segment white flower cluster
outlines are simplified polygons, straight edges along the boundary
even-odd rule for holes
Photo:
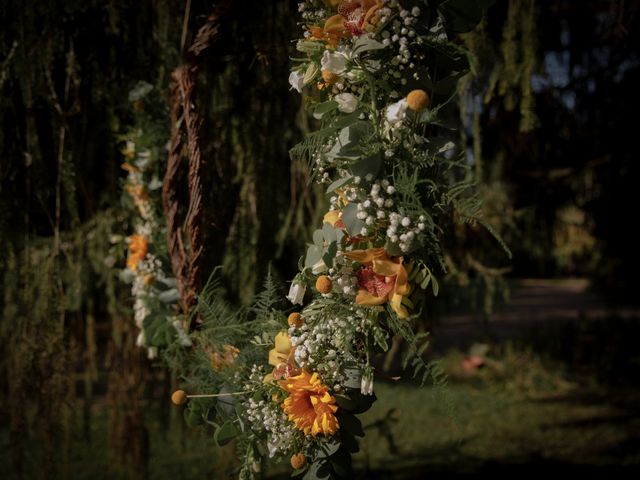
[[[292,450],[296,437],[296,430],[292,423],[288,420],[287,416],[279,405],[274,402],[268,402],[264,400],[257,401],[251,398],[247,401],[247,419],[251,424],[251,428],[255,433],[267,433],[267,446],[270,458],[280,455],[285,455]]]
[[[390,196],[395,193],[395,187],[391,185],[389,181],[385,179],[380,182],[374,182],[371,186],[370,192],[365,193],[364,199],[359,203],[357,203],[357,212],[356,217],[364,222],[365,226],[361,230],[360,234],[364,236],[375,234],[375,231],[382,225],[386,225],[388,221],[389,211],[394,205],[394,201]]]
[[[333,267],[328,270],[329,276],[334,284],[338,287],[338,291],[349,296],[355,296],[357,288],[357,279],[353,273],[352,262],[349,261],[339,252],[333,260]]]
[[[412,60],[415,57],[421,60],[425,57],[420,53],[415,54],[411,52],[411,45],[414,43],[419,44],[422,42],[415,30],[415,26],[418,22],[418,18],[421,12],[419,7],[414,7],[410,10],[403,8],[397,0],[389,0],[386,4],[380,11],[381,16],[380,21],[383,24],[393,17],[394,19],[388,26],[379,33],[383,44],[387,47],[397,48],[397,54],[391,59],[391,67],[383,74],[383,78],[387,80],[392,77],[400,81],[403,86],[407,83],[405,69],[413,69],[415,66]],[[413,75],[415,79],[420,79],[416,71]],[[397,97],[399,94],[393,91],[391,97]]]
[[[267,445],[270,457],[287,454],[291,449],[296,439],[297,431],[278,403],[264,400],[256,400],[250,397],[244,404],[246,409],[246,417],[251,426],[251,430],[259,434],[267,434]],[[252,365],[248,380],[245,378],[242,390],[248,394],[253,394],[263,386],[263,379],[266,374],[262,365]],[[243,381],[240,372],[236,372],[235,381]]]
[[[389,226],[386,232],[387,236],[392,243],[398,243],[399,247],[402,252],[408,252],[417,236],[424,231],[426,227],[424,222],[426,218],[422,215],[418,217],[417,222],[413,221],[409,216],[405,216],[397,212],[389,213]]]
[[[327,10],[323,0],[306,0],[299,3],[298,6],[298,12],[300,12],[302,19],[308,22],[313,23],[317,23],[327,17]]]
[[[305,316],[305,323],[299,328],[291,327],[288,332],[295,350],[294,356],[297,364],[301,367],[318,372],[326,383],[331,384],[334,391],[340,391],[343,378],[341,369],[343,362],[351,360],[343,355],[348,350],[353,338],[354,326],[344,319],[334,318],[321,318],[315,319],[311,316]],[[344,352],[341,357],[338,352]]]

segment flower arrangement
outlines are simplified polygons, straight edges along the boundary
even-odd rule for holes
[[[188,403],[184,413],[189,424],[213,426],[215,440],[222,445],[234,439],[242,462],[239,478],[252,478],[266,459],[288,461],[296,474],[304,474],[304,478],[341,478],[349,475],[351,454],[359,449],[356,438],[365,434],[358,416],[374,403],[375,351],[387,351],[391,337],[403,338],[408,345],[404,364],[423,382],[439,373],[422,359],[425,335],[413,332],[412,320],[420,315],[429,296],[439,294],[436,273],[445,273],[442,236],[451,222],[482,222],[469,170],[455,144],[456,132],[451,120],[457,80],[470,68],[464,51],[449,40],[448,34],[470,24],[480,8],[468,13],[455,2],[428,2],[417,0],[305,0],[299,4],[304,35],[296,43],[297,53],[288,83],[303,96],[319,127],[291,151],[292,158],[308,162],[313,180],[325,186],[330,204],[321,227],[315,231],[288,293],[289,307],[279,307],[276,287],[270,277],[251,309],[237,312],[216,298],[220,285],[212,278],[199,297],[197,309],[205,320],[203,327],[190,335],[201,363],[181,366],[182,375],[191,390],[211,393],[188,394],[179,389],[172,398],[175,404]],[[217,319],[213,326],[205,318]]]
[[[130,284],[133,301],[134,319],[140,331],[136,342],[139,346],[147,348],[148,356],[151,360],[158,355],[158,347],[165,347],[176,339],[182,346],[190,346],[191,342],[183,328],[176,304],[179,297],[175,281],[167,267],[165,240],[166,232],[164,217],[158,204],[158,196],[153,194],[163,186],[160,178],[162,151],[156,147],[165,143],[159,140],[163,125],[157,125],[157,109],[161,108],[159,99],[155,98],[152,86],[141,81],[129,94],[134,118],[134,127],[120,138],[125,146],[122,150],[124,161],[121,166],[127,173],[123,186],[123,204],[128,207],[133,233],[124,239],[127,246],[126,268],[120,273],[122,280]]]

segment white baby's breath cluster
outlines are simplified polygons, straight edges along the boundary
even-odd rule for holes
[[[328,271],[329,276],[337,289],[338,293],[351,297],[354,297],[357,292],[357,279],[354,274],[352,262],[345,258],[340,250],[333,261],[333,266]],[[348,299],[352,302],[353,298],[352,298]]]
[[[419,74],[414,71],[408,74],[407,70],[414,70],[415,66],[414,60],[424,60],[424,54],[412,52],[412,46],[421,44],[422,40],[417,34],[415,28],[422,10],[417,5],[407,10],[396,0],[385,0],[385,5],[380,11],[381,16],[380,23],[388,25],[378,34],[384,47],[395,49],[396,55],[392,58],[390,68],[383,73],[383,79],[387,80],[394,79],[402,85],[407,83],[406,76],[411,75],[414,79],[419,80]],[[390,93],[391,98],[396,98],[400,95],[396,90]]]
[[[267,442],[267,446],[270,458],[284,455],[291,450],[298,435],[294,427],[278,404],[270,401],[261,400],[257,401],[250,397],[246,405],[246,417],[250,424],[253,431],[259,434],[266,434]]]
[[[294,354],[296,362],[300,367],[318,372],[326,383],[331,384],[334,391],[340,391],[343,378],[343,362],[353,361],[353,358],[345,357],[344,352],[348,351],[355,332],[354,325],[349,323],[346,319],[307,316],[304,324],[300,328],[290,327],[289,332],[291,343],[295,348]]]

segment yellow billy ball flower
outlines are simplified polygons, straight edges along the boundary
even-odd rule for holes
[[[292,312],[288,317],[287,322],[288,320],[288,325],[292,327],[299,328],[304,324],[304,320],[301,314],[297,312]]]
[[[332,282],[330,278],[325,275],[322,275],[317,278],[316,285],[316,289],[322,294],[327,294],[331,292],[332,288]]]
[[[424,110],[428,107],[430,100],[429,96],[425,91],[420,89],[417,89],[410,92],[406,97],[407,103],[408,108],[416,112],[420,112]]]
[[[182,405],[187,402],[188,398],[186,392],[182,390],[178,390],[173,393],[171,397],[171,401],[176,405]]]
[[[297,469],[295,470],[302,468],[306,465],[307,461],[305,456],[302,452],[297,454],[293,455],[290,460],[290,461],[292,468]]]

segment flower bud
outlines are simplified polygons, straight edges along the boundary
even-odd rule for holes
[[[297,469],[295,470],[302,468],[306,465],[307,461],[305,456],[302,452],[297,454],[293,455],[290,460],[290,461],[292,468]]]
[[[332,288],[332,282],[330,278],[325,275],[320,275],[322,276],[319,276],[316,282],[316,289],[322,294],[327,294],[331,292]]]
[[[177,390],[172,394],[171,399],[172,403],[176,405],[182,405],[187,402],[188,398],[186,392],[182,390]]]
[[[324,82],[330,85],[334,84],[338,81],[340,77],[336,74],[330,71],[331,70],[324,69],[326,70],[322,70],[322,78]]]
[[[304,323],[304,320],[300,313],[296,312],[294,312],[289,315],[287,320],[290,327],[300,328]]]
[[[430,99],[427,93],[424,90],[418,89],[410,92],[406,97],[407,103],[408,108],[416,112],[420,112],[426,109],[429,105]]]

